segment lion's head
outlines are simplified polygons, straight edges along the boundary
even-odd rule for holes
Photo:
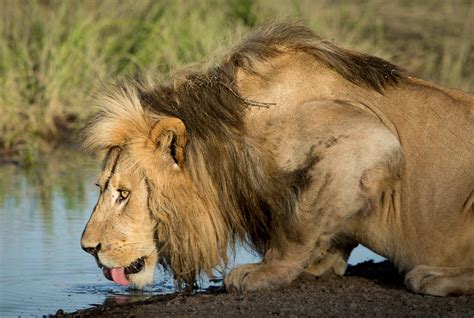
[[[138,286],[142,286],[150,282],[153,278],[154,271],[157,261],[156,245],[154,240],[157,221],[148,210],[146,180],[141,170],[127,164],[127,151],[115,146],[109,150],[104,163],[104,167],[98,178],[97,185],[100,189],[100,196],[82,237],[81,244],[84,250],[94,255],[105,276],[119,284],[124,285],[132,283]]]
[[[89,127],[85,143],[89,147],[107,152],[97,184],[100,189],[100,196],[82,236],[81,247],[95,257],[105,276],[119,284],[141,287],[152,282],[154,271],[158,261],[171,268],[178,281],[191,283],[198,272],[203,270],[209,274],[214,267],[226,262],[226,250],[230,234],[228,224],[223,218],[216,215],[216,190],[204,184],[198,187],[192,182],[189,166],[201,164],[199,159],[186,165],[185,150],[187,142],[185,126],[180,119],[167,116],[159,116],[143,107],[137,97],[137,91],[132,88],[121,87],[106,99],[102,111]],[[209,178],[201,174],[201,180]],[[205,169],[197,169],[204,173]]]

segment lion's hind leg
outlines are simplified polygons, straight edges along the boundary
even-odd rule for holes
[[[405,275],[405,281],[406,287],[416,293],[438,296],[459,295],[474,295],[474,267],[442,267],[419,265]]]

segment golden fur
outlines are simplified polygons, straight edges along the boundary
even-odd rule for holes
[[[126,278],[139,287],[151,282],[156,261],[170,268],[179,283],[193,284],[196,275],[203,271],[210,275],[216,266],[226,267],[228,250],[238,238],[264,255],[263,263],[238,266],[226,278],[227,289],[243,291],[284,286],[304,271],[319,275],[329,270],[343,275],[350,252],[357,243],[362,243],[393,261],[401,271],[408,272],[407,285],[416,292],[440,295],[474,293],[474,233],[473,191],[474,187],[473,97],[465,93],[442,88],[407,75],[399,68],[381,59],[343,49],[314,35],[309,29],[297,24],[277,23],[256,29],[217,66],[206,72],[196,72],[178,76],[164,84],[135,81],[119,85],[106,94],[101,103],[101,110],[88,128],[84,144],[88,149],[107,151],[99,181],[101,195],[80,242],[106,268],[125,267],[141,257],[145,257],[145,269]]]

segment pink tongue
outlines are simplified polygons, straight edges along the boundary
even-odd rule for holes
[[[111,268],[110,270],[113,281],[120,285],[125,285],[123,286],[129,285],[129,283],[125,276],[124,270],[123,266],[122,268]]]

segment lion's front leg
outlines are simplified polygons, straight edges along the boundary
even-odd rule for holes
[[[286,286],[296,279],[303,271],[307,270],[309,266],[322,260],[331,255],[332,246],[331,245],[331,239],[332,235],[322,234],[318,240],[308,239],[304,242],[297,243],[290,241],[285,241],[283,247],[269,249],[261,263],[241,265],[233,269],[225,279],[225,284],[227,291],[236,292],[245,292],[254,291],[262,289],[274,289]]]
[[[292,252],[286,251],[284,256],[281,256],[281,251],[277,251],[270,249],[266,254],[264,259],[261,263],[240,265],[235,268],[229,273],[225,279],[225,284],[227,291],[236,292],[244,292],[254,291],[262,289],[274,289],[288,285],[308,266],[312,257],[312,249],[301,246],[297,246]]]
[[[297,243],[293,241],[285,240],[282,247],[280,242],[279,247],[270,248],[261,263],[240,265],[235,268],[229,273],[225,279],[225,284],[227,291],[240,292],[249,291],[253,291],[261,289],[274,289],[288,285],[300,275],[304,270],[315,275],[315,271],[320,271],[324,272],[332,267],[336,268],[335,272],[341,275],[345,272],[347,258],[354,245],[351,244],[337,249],[330,243],[334,235],[329,233],[323,233],[319,235],[307,237],[305,241]],[[332,222],[327,222],[328,230],[331,226]],[[322,265],[327,264],[327,269]]]
[[[335,189],[337,183],[329,181],[313,187],[316,191],[309,191],[301,198],[297,215],[297,231],[302,235],[298,241],[279,236],[277,244],[273,243],[266,253],[262,262],[258,264],[250,264],[237,267],[231,271],[225,280],[226,290],[231,291],[242,292],[263,289],[275,289],[289,284],[311,265],[320,263],[326,258],[333,247],[331,242],[336,236],[341,224],[347,216],[353,214],[361,209],[365,202],[356,194],[348,192],[344,193],[344,200],[329,200],[339,192]]]
[[[241,265],[233,269],[225,279],[225,284],[227,291],[239,292],[252,291],[263,289],[274,289],[288,285],[300,275],[303,271],[321,267],[325,260],[332,259],[331,256],[336,256],[336,262],[330,262],[329,266],[334,266],[345,267],[340,270],[341,276],[345,270],[347,256],[352,248],[346,250],[348,251],[334,253],[334,248],[331,243],[333,237],[335,236],[334,231],[339,223],[339,219],[334,217],[334,213],[320,214],[323,226],[314,226],[312,235],[306,236],[302,242],[296,242],[288,240],[281,241],[277,246],[269,249],[261,263]],[[307,228],[302,231],[308,233]],[[337,263],[337,259],[343,263]]]
[[[246,265],[235,268],[224,280],[228,291],[251,291],[261,289],[275,289],[289,284],[310,266],[314,266],[309,270],[324,270],[324,260],[328,261],[329,266],[337,265],[339,274],[344,272],[347,258],[355,242],[348,239],[347,251],[341,252],[333,257],[328,258],[328,254],[341,237],[352,237],[348,224],[353,224],[358,214],[366,213],[375,208],[370,203],[373,198],[378,198],[380,193],[397,178],[396,169],[390,170],[397,161],[399,149],[391,146],[387,149],[379,147],[370,154],[364,149],[365,144],[359,144],[355,149],[350,147],[352,141],[348,138],[338,144],[332,146],[331,151],[319,153],[318,161],[306,160],[311,165],[300,167],[299,172],[304,171],[307,183],[299,193],[296,209],[289,226],[294,226],[293,232],[301,234],[299,238],[286,237],[281,228],[275,228],[272,237],[279,242],[270,242],[270,248],[260,264]],[[348,155],[347,147],[352,152],[360,151],[359,160],[353,160],[354,154]],[[382,138],[389,133],[382,128]],[[309,156],[316,155],[310,152]]]

